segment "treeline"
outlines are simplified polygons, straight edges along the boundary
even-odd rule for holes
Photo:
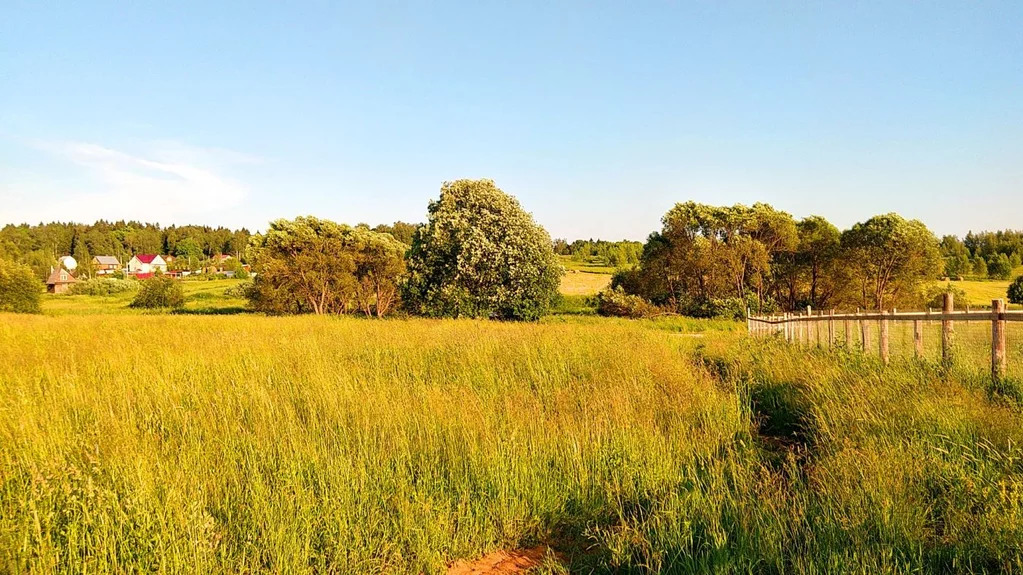
[[[1007,231],[969,233],[961,240],[954,236],[944,236],[939,244],[944,261],[944,276],[951,278],[971,277],[981,279],[987,278],[1003,280],[1010,279],[1015,269],[1023,263],[1023,231]]]
[[[946,270],[937,238],[923,223],[893,214],[880,215],[842,231],[822,217],[814,216],[799,220],[766,204],[719,207],[690,202],[677,205],[663,217],[661,230],[652,234],[644,246],[639,267],[617,273],[612,285],[627,294],[632,294],[670,311],[693,316],[742,315],[747,308],[761,312],[812,308],[879,309],[919,307],[936,295],[927,291]]]
[[[569,256],[574,260],[581,261],[591,261],[595,260],[614,268],[630,267],[639,263],[643,248],[643,242],[625,240],[619,241],[593,240],[576,240],[570,243],[563,239],[555,239],[554,244],[554,250],[558,255]]]
[[[101,220],[91,224],[54,222],[36,225],[20,224],[9,224],[0,229],[0,258],[28,265],[36,276],[42,279],[56,266],[61,256],[70,255],[79,263],[78,274],[89,275],[92,257],[99,255],[117,256],[124,265],[135,254],[149,253],[175,256],[169,269],[194,270],[202,268],[209,259],[221,254],[232,255],[235,261],[247,261],[246,249],[252,234],[246,229],[232,230],[228,228],[191,225],[162,227],[158,224],[124,221],[109,222]],[[389,234],[404,244],[410,244],[417,225],[398,221],[391,225],[377,225],[372,231]],[[369,229],[368,225],[360,223],[359,228]]]
[[[57,263],[59,256],[72,255],[87,274],[90,260],[97,255],[115,255],[125,264],[134,254],[147,253],[170,255],[183,258],[182,266],[190,260],[197,265],[203,260],[219,254],[228,254],[240,258],[248,244],[250,233],[247,229],[233,230],[227,228],[191,225],[162,227],[157,224],[124,221],[110,222],[101,220],[91,224],[65,223],[57,222],[35,225],[7,225],[0,229],[0,258],[27,264],[38,277],[44,278]]]

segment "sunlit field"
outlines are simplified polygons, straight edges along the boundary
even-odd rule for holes
[[[186,299],[184,308],[174,313],[189,314],[231,314],[244,312],[246,301],[242,298],[225,296],[225,290],[243,283],[243,280],[225,279],[216,280],[189,280],[181,281]],[[154,313],[128,307],[135,294],[130,291],[107,296],[54,294],[44,294],[42,301],[43,312],[48,315],[129,314],[137,315]]]
[[[730,572],[791,573],[1009,572],[1023,570],[1023,423],[1018,382],[995,385],[975,369],[940,371],[931,363],[900,361],[885,369],[874,356],[807,350],[744,337],[744,324],[675,318],[635,321],[561,314],[533,324],[472,321],[148,314],[132,316],[93,315],[0,316],[0,553],[0,570],[11,572],[136,572],[443,573],[452,562],[491,551],[543,545],[553,549],[537,572]]]
[[[563,295],[594,295],[609,286],[611,281],[611,275],[607,274],[580,272],[569,272],[562,275],[560,290]]]
[[[964,307],[966,303],[974,307],[991,307],[991,302],[995,299],[1005,299],[1010,281],[992,280],[965,280],[961,281],[946,282],[945,286],[948,282],[954,287],[963,290],[967,296],[967,302],[957,302],[957,307]],[[1011,309],[1021,309],[1017,304],[1008,304]]]

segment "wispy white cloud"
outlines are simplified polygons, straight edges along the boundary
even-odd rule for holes
[[[173,142],[157,142],[146,146],[144,152],[128,153],[94,143],[78,142],[38,143],[37,148],[48,153],[56,160],[54,173],[22,173],[20,177],[0,182],[0,217],[4,222],[73,221],[92,221],[98,219],[132,219],[165,223],[189,221],[202,222],[223,219],[224,212],[242,205],[248,193],[248,187],[227,175],[232,166],[259,162],[256,158],[228,150],[199,148]]]

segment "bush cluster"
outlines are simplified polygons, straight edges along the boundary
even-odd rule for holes
[[[223,294],[227,297],[238,298],[245,298],[249,297],[250,290],[253,288],[254,283],[251,281],[246,281],[225,289]]]
[[[0,312],[31,313],[40,313],[40,296],[44,287],[29,266],[5,260],[0,259]]]
[[[925,293],[926,307],[940,309],[944,306],[944,293],[952,293],[954,301],[958,307],[967,302],[967,295],[965,291],[950,284],[944,285],[933,285],[928,288]]]
[[[180,282],[171,278],[161,277],[154,277],[141,282],[141,287],[130,305],[134,308],[152,309],[169,308],[180,308],[184,306],[184,292]]]
[[[96,278],[80,281],[71,285],[67,293],[73,295],[98,295],[100,296],[137,291],[140,286],[138,280],[128,279]]]
[[[1023,276],[1018,276],[1012,283],[1008,289],[1007,295],[1009,303],[1018,304],[1023,304]]]
[[[627,294],[622,287],[618,286],[598,292],[596,299],[597,314],[604,316],[636,318],[645,318],[652,317],[662,312],[658,307],[635,295]]]

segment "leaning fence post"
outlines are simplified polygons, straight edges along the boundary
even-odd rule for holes
[[[943,296],[942,335],[942,360],[944,365],[949,366],[952,358],[951,355],[952,340],[954,335],[954,324],[951,318],[954,310],[954,297],[952,293],[946,292]]]
[[[879,337],[880,353],[883,364],[888,365],[890,360],[889,351],[889,321],[887,316],[888,314],[884,310],[880,310],[882,317],[880,321],[880,332]]]
[[[992,379],[999,380],[1004,377],[1006,369],[1006,333],[1005,310],[1005,301],[1001,299],[997,299],[992,301]]]

